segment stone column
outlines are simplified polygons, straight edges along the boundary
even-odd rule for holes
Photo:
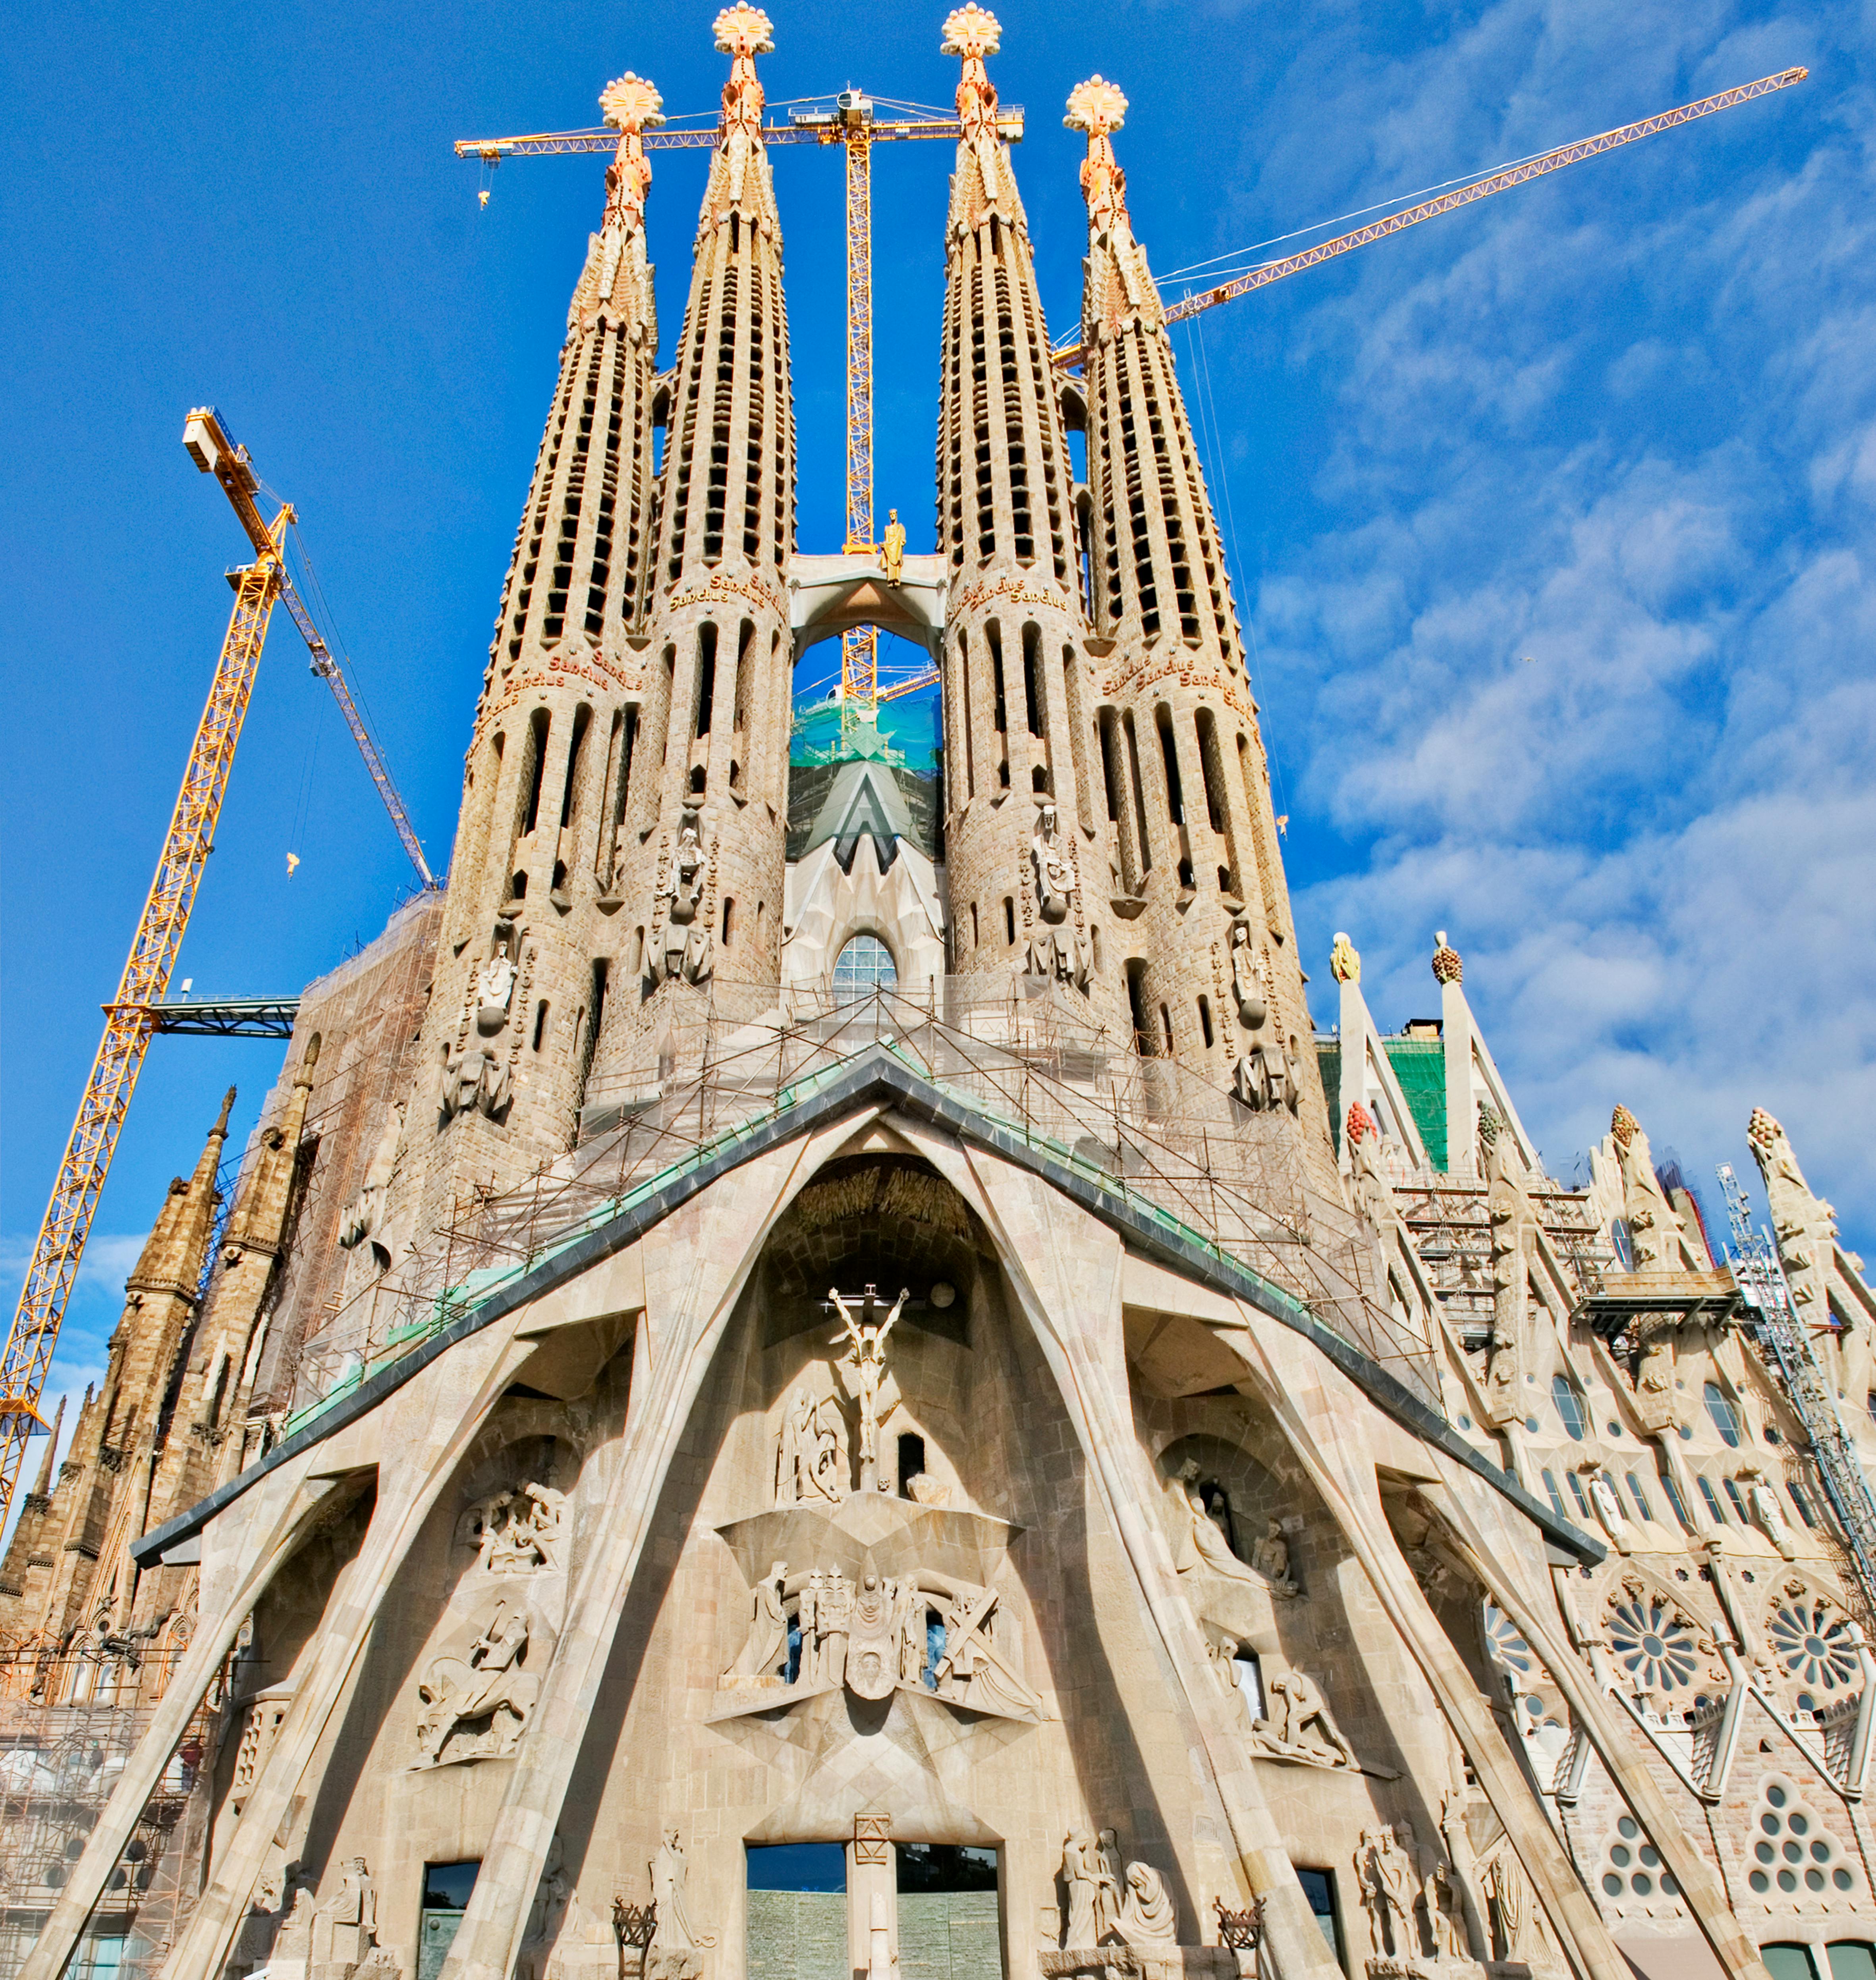
[[[409,1548],[441,1493],[535,1344],[516,1337],[520,1315],[512,1315],[454,1346],[449,1355],[421,1372],[388,1408],[394,1413],[395,1431],[379,1470],[379,1494],[359,1553],[342,1572],[326,1607],[313,1657],[296,1683],[295,1698],[223,1855],[162,1969],[163,1980],[212,1980],[229,1955],[271,1849],[368,1641],[381,1603],[393,1586]]]

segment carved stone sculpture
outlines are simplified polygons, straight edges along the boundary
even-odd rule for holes
[[[1056,808],[1052,800],[1039,805],[1029,848],[1039,914],[1043,922],[1054,926],[1066,921],[1078,885],[1071,852],[1061,839]]]
[[[1112,1829],[1103,1829],[1097,1838],[1084,1829],[1070,1832],[1065,1840],[1061,1874],[1067,1895],[1061,1943],[1064,1950],[1086,1951],[1118,1942],[1136,1951],[1169,1954],[1177,1944],[1177,1912],[1159,1872],[1143,1862],[1128,1864],[1123,1872],[1116,1834]]]
[[[445,1062],[441,1110],[444,1121],[475,1111],[492,1119],[502,1111],[510,1097],[507,1063],[506,1059],[472,1038]]]
[[[1359,982],[1361,970],[1360,956],[1345,932],[1337,932],[1334,937],[1331,959],[1331,974],[1337,982]]]
[[[686,812],[680,819],[667,899],[667,919],[671,923],[687,927],[694,921],[704,889],[707,859],[701,842],[700,819],[696,813]]]
[[[444,1655],[434,1659],[417,1688],[423,1706],[417,1729],[421,1766],[435,1766],[512,1755],[537,1701],[541,1680],[538,1673],[525,1669],[531,1632],[527,1613],[519,1605],[499,1600],[465,1658]]]
[[[479,972],[477,982],[477,1003],[475,1029],[483,1036],[492,1038],[507,1027],[517,975],[516,966],[509,955],[509,937],[503,933],[497,937],[493,955]]]
[[[896,1398],[884,1394],[886,1341],[910,1294],[905,1287],[883,1322],[877,1319],[872,1289],[869,1287],[857,1315],[837,1289],[830,1289],[829,1297],[842,1317],[843,1331],[833,1337],[833,1344],[849,1347],[843,1364],[853,1370],[852,1383],[860,1408],[860,1489],[863,1493],[880,1489],[878,1465],[878,1426],[893,1407]]]
[[[1072,1832],[1065,1839],[1061,1874],[1067,1897],[1061,1943],[1065,1948],[1091,1947],[1100,1943],[1102,1935],[1097,1917],[1097,1898],[1102,1879],[1102,1866],[1093,1836],[1086,1831]]]
[[[906,533],[895,508],[889,510],[889,520],[882,538],[882,569],[887,584],[896,586],[902,580]]]
[[[664,1828],[659,1848],[648,1865],[656,1920],[653,1949],[666,1954],[688,1952],[715,1945],[715,1935],[697,1932],[692,1925],[687,1909],[687,1862],[677,1826]]]
[[[1738,1477],[1748,1485],[1748,1499],[1754,1513],[1783,1559],[1795,1559],[1795,1551],[1791,1527],[1772,1484],[1761,1467],[1755,1465],[1742,1467]]]
[[[391,1181],[404,1120],[401,1113],[394,1109],[388,1118],[358,1191],[348,1201],[342,1212],[338,1241],[341,1249],[353,1250],[376,1229],[382,1211],[384,1194]]]
[[[1625,1556],[1632,1550],[1633,1533],[1617,1496],[1608,1480],[1602,1476],[1592,1460],[1580,1467],[1585,1476],[1588,1497],[1618,1553]]]
[[[1126,1890],[1115,1927],[1119,1938],[1136,1951],[1171,1952],[1177,1945],[1177,1913],[1159,1872],[1144,1863],[1135,1862],[1126,1866]]]
[[[342,1865],[339,1889],[321,1903],[302,1885],[294,1891],[291,1909],[278,1929],[267,1963],[269,1972],[284,1980],[350,1980],[362,1970],[392,1980],[400,1970],[394,1955],[377,1945],[376,1891],[364,1857],[354,1856]]]
[[[1290,1575],[1290,1550],[1279,1519],[1273,1516],[1267,1521],[1265,1535],[1252,1546],[1252,1565],[1271,1585],[1275,1592],[1293,1596],[1299,1590]]]
[[[1249,918],[1241,915],[1233,921],[1231,935],[1232,982],[1239,1022],[1247,1038],[1234,1068],[1234,1087],[1239,1098],[1246,1105],[1260,1111],[1282,1108],[1295,1112],[1300,1095],[1272,1008],[1266,968],[1253,944]]]
[[[1354,1856],[1355,1872],[1365,1911],[1369,1919],[1373,1953],[1405,1965],[1420,1951],[1413,1913],[1415,1899],[1413,1865],[1391,1826],[1376,1831],[1363,1830]]]
[[[805,1384],[797,1387],[788,1400],[778,1438],[775,1478],[775,1502],[778,1506],[809,1503],[837,1503],[847,1495],[850,1483],[845,1421],[833,1398],[816,1399]]]
[[[1220,1524],[1214,1520],[1194,1487],[1199,1468],[1195,1460],[1188,1460],[1173,1482],[1171,1503],[1186,1530],[1175,1547],[1175,1565],[1179,1573],[1209,1573],[1226,1580],[1249,1584],[1287,1599],[1299,1593],[1289,1574],[1288,1546],[1282,1539],[1280,1523],[1272,1521],[1259,1546],[1270,1560],[1277,1558],[1270,1545],[1273,1537],[1282,1549],[1282,1573],[1272,1576],[1256,1562],[1246,1563],[1235,1554]]]
[[[1269,1676],[1266,1683],[1272,1708],[1268,1716],[1256,1722],[1254,1729],[1262,1749],[1274,1756],[1329,1768],[1359,1769],[1359,1764],[1318,1687],[1303,1672],[1293,1669]]]
[[[778,1672],[786,1656],[788,1635],[788,1620],[783,1598],[787,1563],[778,1560],[772,1565],[769,1575],[752,1590],[753,1614],[743,1649],[728,1670],[719,1679],[720,1687],[771,1686],[781,1682]]]

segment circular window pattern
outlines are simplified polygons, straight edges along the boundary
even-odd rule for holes
[[[1798,1680],[1828,1693],[1850,1683],[1859,1673],[1851,1627],[1848,1620],[1828,1603],[1812,1596],[1779,1600],[1773,1607],[1768,1625],[1776,1657]]]
[[[1617,1839],[1611,1842],[1606,1853],[1606,1867],[1599,1880],[1602,1892],[1611,1899],[1635,1899],[1652,1902],[1678,1897],[1678,1886],[1671,1875],[1661,1871],[1660,1856],[1633,1817],[1625,1814],[1617,1819]]]
[[[1848,1892],[1855,1889],[1856,1877],[1820,1817],[1798,1805],[1796,1791],[1784,1783],[1768,1782],[1764,1790],[1765,1806],[1758,1817],[1759,1839],[1753,1845],[1754,1866],[1748,1874],[1748,1886],[1756,1895],[1770,1900],[1775,1894],[1801,1902],[1799,1893]]]
[[[1535,1659],[1528,1646],[1510,1618],[1488,1601],[1484,1605],[1482,1623],[1488,1653],[1510,1679],[1515,1690],[1522,1691],[1534,1671]]]
[[[1642,1690],[1667,1692],[1688,1686],[1700,1663],[1694,1627],[1685,1617],[1659,1598],[1643,1594],[1615,1605],[1611,1613],[1610,1640],[1616,1656]]]

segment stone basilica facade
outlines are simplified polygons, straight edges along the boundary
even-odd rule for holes
[[[601,98],[618,135],[474,713],[451,882],[304,996],[284,1068],[221,1220],[215,1185],[227,1113],[161,1211],[97,1388],[28,1497],[0,1578],[0,1954],[31,1980],[135,1971],[173,1980],[1876,1980],[1868,1486],[1874,1301],[1775,1119],[1752,1119],[1776,1248],[1736,1257],[1625,1108],[1574,1182],[1546,1174],[1440,936],[1430,958],[1439,1014],[1382,1029],[1342,936],[1312,1018],[1219,537],[1115,148],[1125,99],[1097,77],[1071,95],[1089,220],[1079,373],[1054,364],[990,71],[998,25],[973,5],[943,24],[961,71],[940,350],[936,552],[799,550],[781,223],[763,138],[767,17],[739,4],[715,23],[729,71],[676,346],[661,364],[644,226],[657,91],[628,75]],[[933,781],[870,746],[790,764],[791,677],[809,646],[867,623],[921,641],[942,673],[945,747]]]

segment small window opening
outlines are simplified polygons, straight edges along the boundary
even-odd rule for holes
[[[532,832],[537,827],[544,771],[550,718],[546,710],[537,709],[531,719],[531,753],[527,781],[527,794],[524,812],[523,835]]]
[[[1708,1413],[1723,1442],[1730,1448],[1738,1448],[1741,1442],[1741,1420],[1736,1405],[1724,1393],[1718,1384],[1710,1380],[1704,1384],[1704,1397]]]
[[[541,1050],[547,1029],[549,1012],[548,1000],[542,999],[537,1004],[533,1032],[531,1048],[537,1054]]]
[[[1588,1419],[1581,1400],[1567,1377],[1559,1372],[1553,1379],[1552,1389],[1553,1399],[1562,1426],[1573,1440],[1582,1441],[1585,1435]]]
[[[735,903],[733,899],[726,895],[723,906],[721,942],[726,950],[732,945],[733,932]]]
[[[909,1498],[911,1495],[910,1488],[912,1480],[923,1476],[926,1466],[925,1443],[921,1435],[903,1434],[897,1439],[897,1487],[899,1497]]]
[[[1174,1055],[1175,1049],[1173,1029],[1168,1006],[1163,1003],[1159,1006],[1159,1015],[1165,1045],[1166,1055],[1170,1057]]]
[[[699,629],[698,676],[694,734],[700,738],[708,735],[711,727],[713,708],[717,633],[714,622],[705,621]]]
[[[1143,1057],[1152,1055],[1152,1046],[1146,1008],[1143,960],[1129,960],[1126,966],[1126,977],[1134,1045],[1136,1053]]]
[[[1181,827],[1185,822],[1182,788],[1177,755],[1169,710],[1162,703],[1156,711],[1155,720],[1161,746],[1165,775],[1169,814],[1172,825]]]
[[[1003,902],[1006,944],[1013,946],[1016,939],[1014,903],[1013,897],[1005,896]]]
[[[1212,1018],[1208,999],[1202,995],[1196,999],[1204,1047],[1209,1051],[1212,1046],[1214,1039]]]

